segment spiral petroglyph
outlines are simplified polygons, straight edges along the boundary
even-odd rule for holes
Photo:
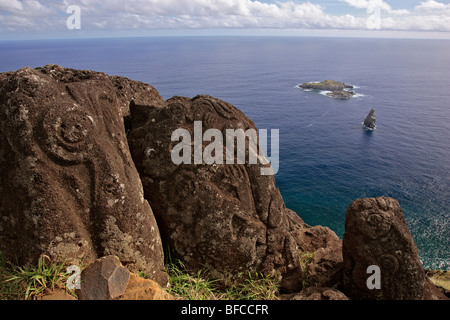
[[[149,274],[162,285],[166,285],[168,279],[164,269],[163,250],[158,227],[148,202],[144,200],[142,185],[129,151],[122,114],[126,113],[122,99],[134,95],[132,87],[141,88],[151,97],[154,92],[147,86],[116,78],[112,79],[107,75],[95,72],[66,69],[53,65],[36,69],[26,68],[13,73],[3,74],[0,80],[0,150],[11,150],[2,157],[1,175],[10,183],[10,188],[0,190],[0,249],[7,257],[25,264],[34,263],[42,253],[56,259],[62,259],[71,264],[88,263],[105,255],[115,255],[132,271],[143,271]],[[115,89],[119,84],[122,88],[119,95]]]
[[[92,137],[96,136],[94,119],[89,113],[85,111],[77,104],[61,104],[52,107],[51,109],[47,110],[43,118],[40,130],[42,133],[40,140],[41,146],[50,156],[69,164],[75,164],[83,162],[88,159],[89,149],[93,149]]]
[[[439,295],[426,277],[420,261],[418,251],[414,241],[407,227],[400,205],[396,199],[383,197],[375,199],[360,199],[353,202],[347,210],[345,234],[343,240],[344,278],[345,293],[353,299],[417,300],[434,299]],[[376,290],[367,286],[367,271],[372,265],[380,269],[380,289]]]

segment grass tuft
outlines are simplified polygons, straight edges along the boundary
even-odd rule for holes
[[[183,262],[179,260],[174,261],[169,260],[165,263],[171,286],[165,290],[177,298],[188,300],[278,300],[279,290],[279,283],[276,276],[270,276],[259,273],[247,273],[242,276],[243,280],[238,284],[225,284],[225,282],[211,277],[207,270],[194,273],[188,271]],[[56,289],[63,290],[76,297],[75,293],[67,288],[67,281],[71,275],[66,272],[68,265],[63,262],[52,261],[48,256],[42,255],[39,259],[37,266],[28,268],[19,266],[5,259],[0,252],[0,300],[34,300]],[[139,273],[140,277],[149,277],[144,273]]]
[[[206,271],[199,271],[196,273],[190,273],[186,268],[182,261],[177,261],[166,264],[167,273],[169,274],[170,287],[166,290],[176,297],[188,300],[278,300],[278,282],[276,277],[268,276],[258,273],[254,274],[248,273],[246,278],[242,283],[235,285],[231,285],[225,286],[223,282],[217,279],[211,279]]]
[[[178,260],[167,265],[166,270],[169,275],[170,287],[167,289],[170,294],[188,300],[221,300],[222,296],[218,290],[219,286],[217,280],[209,280],[205,272],[199,271],[195,274],[190,274],[186,269],[182,261]]]
[[[40,295],[52,290],[59,289],[66,290],[71,294],[76,296],[74,292],[69,291],[66,287],[66,283],[71,274],[65,272],[67,265],[63,262],[58,262],[52,261],[48,256],[43,255],[39,258],[37,266],[31,268],[21,267],[16,265],[5,259],[0,252],[0,300],[34,300]]]
[[[300,265],[303,275],[303,288],[307,288],[311,285],[310,282],[308,271],[308,267],[314,260],[316,253],[317,252],[306,252],[298,251],[299,261]]]

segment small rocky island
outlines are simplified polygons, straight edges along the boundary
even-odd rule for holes
[[[302,88],[304,90],[311,90],[328,91],[327,96],[337,99],[343,100],[347,100],[353,97],[356,94],[352,90],[354,86],[333,80],[326,80],[321,82],[310,82],[299,85],[299,88]]]

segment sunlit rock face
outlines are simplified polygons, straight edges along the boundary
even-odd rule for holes
[[[138,98],[138,91],[147,93],[145,103],[160,103],[162,99],[151,86],[95,72],[66,69],[53,65],[35,69],[27,68],[0,75],[0,172],[2,179],[0,186],[0,250],[9,257],[16,258],[23,264],[33,263],[42,254],[62,258],[67,262],[88,264],[98,258],[107,255],[116,255],[131,271],[144,271],[152,275],[154,279],[163,284],[167,283],[163,262],[163,250],[158,228],[149,204],[144,198],[142,184],[129,152],[123,120],[128,111],[127,99]]]

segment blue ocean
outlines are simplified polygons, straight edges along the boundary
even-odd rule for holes
[[[163,38],[140,38],[20,41],[0,41],[0,72],[16,70],[25,66],[36,67],[52,63],[76,69],[89,69],[126,77],[151,84],[167,99],[175,95],[192,97],[201,94],[212,95],[231,103],[243,111],[261,129],[280,129],[279,171],[275,178],[287,206],[298,213],[308,224],[329,226],[342,238],[344,231],[346,208],[357,198],[389,196],[399,200],[410,230],[418,246],[424,268],[450,269],[450,41],[438,40],[282,37],[167,37]],[[353,99],[343,101],[333,99],[317,92],[306,92],[298,88],[299,83],[332,79],[354,85],[357,95]],[[377,112],[377,130],[365,131],[361,124],[372,108]]]

